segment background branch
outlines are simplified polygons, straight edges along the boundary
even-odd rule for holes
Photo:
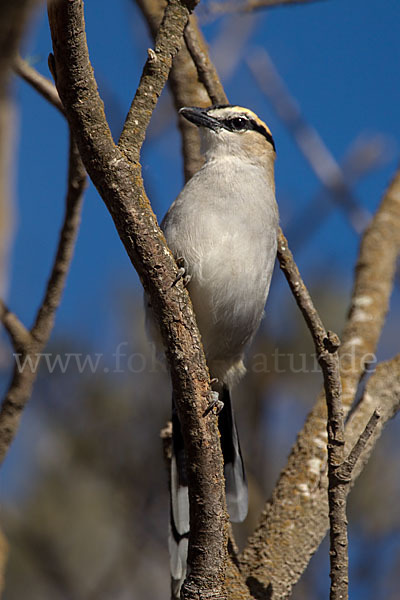
[[[17,55],[14,60],[13,67],[15,72],[36,90],[41,95],[64,115],[64,110],[56,88],[52,82],[41,74],[38,71],[28,64],[28,62]]]
[[[218,16],[220,15],[238,12],[251,12],[266,8],[275,8],[283,5],[296,4],[302,4],[320,1],[318,0],[247,0],[244,2],[233,2],[229,1],[225,2],[211,2],[208,8],[211,14]]]
[[[16,360],[12,379],[1,406],[0,415],[0,464],[4,459],[7,451],[16,434],[22,413],[30,396],[37,372],[34,367],[40,353],[48,342],[54,324],[55,314],[60,302],[73,253],[77,232],[79,227],[81,208],[86,179],[86,173],[76,146],[71,136],[70,143],[68,184],[64,219],[59,239],[57,251],[43,301],[37,313],[35,324],[29,331],[20,323],[15,315],[7,310],[3,303],[0,304],[0,317],[10,336],[14,347]]]
[[[348,185],[340,166],[315,129],[305,120],[297,103],[291,96],[265,48],[259,49],[246,60],[252,74],[261,90],[270,101],[273,107],[287,128],[318,179],[329,193],[334,202],[344,211],[356,232],[361,233],[370,220],[370,214],[361,206]]]

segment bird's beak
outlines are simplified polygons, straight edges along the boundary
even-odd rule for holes
[[[189,121],[199,127],[206,127],[215,131],[216,130],[221,128],[220,124],[216,119],[212,117],[207,114],[207,109],[203,108],[195,107],[184,107],[179,110],[179,114],[180,114]]]

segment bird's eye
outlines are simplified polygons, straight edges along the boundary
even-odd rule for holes
[[[238,117],[231,119],[229,121],[230,128],[235,131],[237,131],[242,130],[246,128],[247,120],[246,118]]]

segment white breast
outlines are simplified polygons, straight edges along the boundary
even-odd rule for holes
[[[228,161],[210,161],[189,181],[166,215],[163,226],[167,241],[176,258],[183,257],[186,261],[191,280],[188,288],[194,308],[211,374],[228,383],[227,379],[239,375],[243,353],[257,329],[262,315],[270,283],[275,259],[278,216],[273,187],[266,177],[264,170],[252,165],[243,165],[242,161],[233,157]]]

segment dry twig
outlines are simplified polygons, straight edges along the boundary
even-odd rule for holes
[[[328,460],[328,471],[329,485],[328,490],[331,539],[330,555],[331,565],[331,600],[337,600],[336,589],[342,591],[342,587],[348,580],[348,552],[345,489],[339,484],[338,475],[338,468],[342,466],[344,459],[344,427],[343,412],[341,400],[341,386],[339,366],[338,350],[340,343],[337,335],[326,331],[300,275],[283,233],[280,230],[278,238],[278,249],[277,253],[280,266],[306,322],[313,338],[317,357],[323,373],[325,394],[327,406]]]
[[[186,46],[195,65],[200,82],[202,82],[207,91],[212,103],[215,104],[226,102],[226,96],[224,90],[214,66],[210,60],[205,48],[200,46],[198,32],[189,21],[184,33]]]

